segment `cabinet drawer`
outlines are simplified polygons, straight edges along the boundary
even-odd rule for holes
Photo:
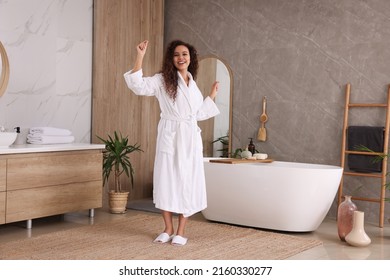
[[[7,193],[6,218],[6,223],[31,219],[77,211],[87,209],[98,208],[102,207],[102,180],[89,182],[64,185],[9,191]]]
[[[6,190],[6,160],[4,159],[0,159],[0,192]]]
[[[0,224],[4,224],[5,222],[5,201],[6,193],[4,192],[0,192]]]
[[[102,152],[90,152],[88,153],[56,153],[54,156],[49,153],[45,154],[39,154],[34,157],[9,158],[7,165],[7,191],[14,190],[48,186],[100,180],[102,179]]]

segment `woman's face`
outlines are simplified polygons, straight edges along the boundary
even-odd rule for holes
[[[173,56],[173,61],[174,65],[179,71],[183,70],[187,70],[190,64],[190,54],[189,50],[186,46],[182,45],[180,45],[175,48]]]

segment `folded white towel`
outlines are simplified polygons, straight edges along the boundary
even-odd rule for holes
[[[47,135],[33,136],[30,134],[28,134],[27,137],[27,143],[34,144],[63,144],[70,143],[74,142],[75,139],[74,136],[70,135],[66,136],[55,136]]]
[[[72,134],[71,130],[59,128],[53,127],[33,127],[29,129],[30,134],[36,134],[36,133],[44,135],[68,136]]]

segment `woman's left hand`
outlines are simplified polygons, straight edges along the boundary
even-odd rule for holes
[[[219,82],[217,81],[215,81],[212,86],[210,95],[208,96],[213,100],[214,100],[217,94],[219,86]]]

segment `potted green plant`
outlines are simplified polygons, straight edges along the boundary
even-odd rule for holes
[[[123,173],[130,178],[131,185],[133,188],[134,178],[134,169],[129,158],[129,154],[133,152],[142,152],[140,145],[136,144],[132,145],[128,144],[128,136],[123,137],[122,134],[115,131],[113,137],[109,135],[107,140],[97,136],[105,145],[105,149],[103,152],[103,179],[104,183],[108,182],[112,171],[114,172],[114,187],[111,191],[109,188],[109,205],[111,213],[125,213],[129,192],[122,190],[122,187],[120,178]]]

